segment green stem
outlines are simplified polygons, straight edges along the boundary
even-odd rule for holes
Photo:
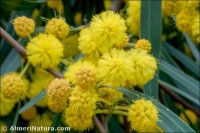
[[[84,25],[74,28],[70,28],[70,30],[68,31],[73,32],[79,31],[87,26],[88,25]]]
[[[129,107],[125,106],[114,106],[113,109],[120,110],[124,110],[128,111],[129,109]]]
[[[96,109],[95,114],[115,114],[128,116],[128,113],[123,111],[112,111],[105,109],[101,110],[97,110]]]
[[[14,128],[17,124],[19,115],[19,110],[21,107],[21,102],[19,101],[17,108],[16,115],[15,113],[14,121],[12,125]],[[10,131],[13,132],[15,131]]]
[[[66,66],[68,66],[72,64],[73,64],[73,62],[63,59],[61,59],[61,63],[62,63]]]
[[[111,102],[107,100],[102,98],[98,98],[98,101],[102,102],[110,106],[111,105],[113,104]]]
[[[21,77],[25,74],[28,69],[30,65],[30,63],[28,61],[25,66],[22,71],[21,70],[20,77]]]

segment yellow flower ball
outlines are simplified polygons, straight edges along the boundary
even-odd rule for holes
[[[34,119],[36,117],[37,113],[37,108],[34,106],[31,107],[21,114],[21,116],[23,119],[28,121]]]
[[[11,112],[14,107],[16,102],[12,100],[6,99],[2,93],[0,95],[0,116],[5,116],[9,114]]]
[[[45,28],[45,31],[46,33],[54,35],[55,37],[61,40],[63,39],[68,35],[69,31],[69,25],[65,22],[64,18],[51,18],[53,19],[49,20]]]
[[[46,90],[47,88],[47,84],[42,83],[43,81],[44,83],[46,79],[41,80],[43,79],[36,81],[35,80],[32,84],[31,82],[29,93],[28,96],[30,99],[31,100],[37,96],[43,89]],[[48,102],[48,96],[44,96],[41,100],[36,103],[36,106],[41,107],[46,107]]]
[[[191,23],[192,21],[195,17],[196,16],[200,14],[198,13],[200,12],[196,11],[191,12],[191,10],[189,10],[186,8],[184,8],[176,17],[176,26],[179,31],[184,32],[190,33],[191,31],[191,25],[192,27]]]
[[[47,6],[52,9],[57,9],[55,8],[59,7],[59,5],[63,2],[60,0],[47,0]]]
[[[91,23],[91,27],[90,27],[93,32],[94,30],[94,34],[97,34],[98,36],[97,40],[101,42],[102,43],[98,45],[107,45],[109,49],[110,48],[114,45],[120,42],[121,42],[122,38],[126,32],[127,28],[125,22],[125,21],[119,14],[112,11],[107,10],[98,15],[95,15],[92,19]]]
[[[67,106],[67,101],[59,101],[55,100],[52,98],[48,98],[48,106],[51,111],[55,113],[59,113],[64,111]]]
[[[29,98],[32,99],[40,93],[43,89],[47,90],[48,86],[48,85],[54,78],[53,76],[44,70],[40,68],[36,68],[34,73],[30,75],[32,80],[32,84],[31,82],[30,87],[28,95]],[[47,106],[48,100],[48,96],[43,97],[40,101],[39,100],[36,104],[36,106],[43,107]]]
[[[124,98],[123,97],[123,94],[119,91],[112,88],[104,87],[100,87],[102,88],[99,88],[97,92],[99,97],[100,98],[105,99],[112,103],[114,103],[120,99]]]
[[[21,79],[17,73],[9,73],[5,75],[1,78],[1,88],[2,94],[3,94],[5,98],[12,100],[18,101],[23,98],[23,97],[26,93],[26,87],[24,83],[23,79]]]
[[[50,114],[46,113],[44,113],[40,115],[39,114],[32,120],[31,120],[28,125],[31,129],[32,126],[38,127],[42,127],[40,126],[45,127],[51,127],[52,121],[51,116],[50,118]],[[40,132],[44,133],[48,133],[50,131],[46,130],[43,130]],[[28,131],[29,133],[38,132],[38,130],[33,130],[35,131]],[[45,129],[47,128],[42,128]]]
[[[86,28],[82,30],[81,29],[79,40],[78,38],[79,44],[79,46],[78,47],[81,52],[85,55],[90,57],[91,59],[98,60],[100,58],[101,54],[102,53],[108,50],[107,46],[100,45],[96,39],[97,38],[95,34],[96,33],[92,33],[94,32],[89,29],[91,28]]]
[[[148,40],[144,39],[140,39],[140,41],[139,39],[135,45],[135,49],[141,49],[145,50],[149,53],[151,50],[151,44]]]
[[[46,69],[47,68],[53,68],[57,66],[60,62],[61,58],[63,55],[63,46],[61,42],[56,38],[52,35],[48,34],[42,34],[42,33],[32,39],[30,41],[27,46],[27,51],[28,61],[34,66],[38,66]]]
[[[162,9],[163,15],[168,16],[176,16],[184,7],[187,3],[187,1],[182,1],[176,0],[172,1],[166,0],[162,0]]]
[[[125,24],[125,20],[118,14],[113,12],[114,11],[106,11],[98,15],[95,15],[92,20],[91,23],[90,27],[82,30],[80,33],[79,42],[79,48],[82,53],[90,59],[93,60],[98,60],[102,54],[109,51],[113,46],[120,47],[125,47],[127,44],[128,38],[126,34],[126,32],[127,28]]]
[[[140,32],[140,14],[141,2],[139,1],[129,1],[128,4],[127,12],[128,16],[127,20],[127,24],[129,28],[129,31],[134,35],[139,36]]]
[[[134,86],[136,85],[141,86],[145,85],[148,81],[152,80],[156,72],[157,68],[157,63],[156,58],[155,58],[149,54],[148,54],[146,50],[136,49],[134,49],[129,52],[130,54],[130,61],[131,63],[132,61],[134,70],[132,74],[130,72],[129,74],[133,77],[129,79],[128,78],[127,86]]]
[[[97,77],[97,68],[92,64],[88,63],[88,65],[87,66],[83,66],[79,69],[78,70],[76,74],[76,77],[77,85],[84,89],[86,89],[94,87],[96,85]]]
[[[52,80],[48,87],[47,94],[49,98],[54,100],[56,101],[63,102],[67,102],[68,97],[71,95],[71,90],[70,90],[71,88],[69,83],[66,79],[62,79],[54,78],[56,79]]]
[[[133,129],[138,132],[155,132],[156,125],[159,119],[158,116],[158,111],[156,107],[150,100],[140,99],[138,100],[137,100],[131,105],[129,110],[128,113],[128,119],[130,122],[132,130]]]
[[[71,92],[70,87],[71,89],[69,82],[65,79],[61,79],[55,78],[55,79],[50,82],[52,83],[50,83],[47,91],[48,99],[48,106],[51,111],[56,113],[64,111],[65,107],[66,109],[68,99],[71,94]]]
[[[14,19],[13,23],[14,29],[18,36],[23,37],[27,37],[31,35],[31,33],[33,33],[35,29],[35,24],[33,20],[29,18],[28,18],[25,16],[20,16],[22,17],[18,17]]]
[[[190,31],[189,26],[190,28],[189,24],[190,26],[190,18],[189,14],[184,12],[185,11],[182,11],[177,15],[176,20],[176,26],[178,29],[179,30],[183,32],[189,32]]]
[[[59,14],[63,14],[64,10],[64,6],[63,5],[62,0],[47,0],[47,6],[51,9],[56,9],[56,10]]]
[[[200,43],[200,29],[199,31],[200,25],[200,16],[198,15],[195,17],[194,17],[191,25],[192,27],[191,26],[192,30],[191,28],[192,32],[192,36],[196,39],[197,43]]]
[[[120,41],[121,40],[122,41],[117,42],[114,46],[117,48],[123,48],[127,47],[129,40],[129,38],[127,34],[125,32],[121,37]]]
[[[196,124],[196,123],[198,119],[197,115],[192,111],[190,110],[185,110],[183,114],[182,112],[180,115],[180,118],[184,121],[189,125],[190,124],[188,120],[184,114],[185,113],[189,119],[192,123],[192,124]]]
[[[110,85],[115,88],[122,87],[124,87],[126,84],[127,80],[132,79],[132,75],[129,73],[133,73],[133,69],[134,70],[131,62],[128,58],[128,53],[122,50],[112,49],[109,53],[105,53],[99,61],[98,64],[98,75],[100,79],[104,85]]]
[[[78,71],[82,68],[88,68],[93,71],[97,70],[96,69],[96,68],[91,62],[85,61],[77,61],[77,62],[69,66],[67,70],[64,74],[64,77],[73,84],[77,84],[78,81],[77,76]]]
[[[70,127],[76,130],[83,131],[87,129],[91,129],[93,126],[92,116],[94,115],[94,111],[96,108],[97,94],[93,91],[83,91],[81,88],[77,87],[76,87],[72,94],[70,98],[70,104],[68,108],[66,108],[65,113],[65,123]]]

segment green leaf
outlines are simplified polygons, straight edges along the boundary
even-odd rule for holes
[[[187,132],[194,133],[196,132],[185,123],[175,114],[171,111],[156,100],[146,95],[134,90],[129,90],[124,88],[120,88],[120,91],[133,100],[135,100],[143,98],[150,100],[156,105],[159,112],[159,118],[158,125],[166,132]]]
[[[186,91],[181,90],[178,88],[177,88],[174,86],[164,81],[160,80],[159,82],[163,85],[167,87],[178,94],[186,98],[190,101],[200,106],[200,104],[199,97],[194,97],[188,93],[184,92]]]
[[[70,2],[69,0],[62,0],[64,7],[64,11],[66,20],[68,24],[73,25],[74,25],[74,21],[73,14]]]
[[[178,68],[181,69],[178,65],[170,55],[166,49],[164,48],[166,47],[162,47],[161,50],[161,59],[162,59],[173,65]]]
[[[108,126],[109,132],[114,133],[114,132],[118,132],[123,133],[124,131],[116,117],[113,115],[112,115],[108,117]]]
[[[16,71],[20,66],[20,56],[16,50],[14,49],[12,49],[10,53],[9,51],[9,53],[5,59],[1,66],[1,71],[0,75],[4,75],[4,74],[12,71]]]
[[[141,3],[141,23],[140,28],[141,34],[141,38],[143,38],[147,39],[151,42],[152,46],[152,53],[154,57],[158,59],[160,54],[161,46],[161,41],[162,25],[162,21],[161,4],[161,0],[156,1],[152,1],[142,0]],[[155,98],[156,99],[158,99],[158,78],[159,77],[155,76],[155,78],[147,84],[144,88],[144,93]],[[157,73],[156,75],[158,75],[158,71]]]
[[[190,38],[187,34],[188,33],[183,33],[184,36],[192,52],[194,57],[199,64],[200,62],[200,55],[199,51],[194,44]]]
[[[20,115],[22,113],[34,105],[39,101],[45,96],[46,96],[46,90],[42,90],[37,96],[24,105],[19,111]]]
[[[0,8],[6,11],[21,10],[31,10],[33,9],[38,5],[45,2],[43,1],[45,0],[39,1],[41,2],[37,1],[33,2],[33,0],[29,1],[30,0],[5,0],[1,1],[1,3]]]
[[[165,61],[161,60],[159,66],[160,66],[160,70],[164,72],[169,75],[172,79],[185,87],[185,90],[186,88],[188,92],[192,93],[193,96],[200,97],[199,91],[200,93],[200,87],[199,89],[200,84],[199,81],[198,81],[192,77],[186,74],[182,71],[171,65]]]
[[[200,74],[200,69],[198,64],[196,64],[193,60],[188,57],[183,53],[180,51],[176,49],[172,46],[169,44],[165,42],[163,42],[163,45],[171,55],[179,61],[187,68],[197,76],[200,77],[199,72]]]
[[[184,86],[175,80],[171,79],[169,76],[162,72],[161,74],[163,74],[159,76],[160,79],[171,84],[174,84],[175,83],[179,89],[185,93],[187,93],[194,97],[195,97],[197,96],[193,95],[194,94],[189,91],[191,90],[189,90]],[[181,69],[171,56],[169,54],[166,50],[165,47],[162,47],[161,59],[165,60],[166,61],[170,64],[177,68],[177,69],[181,70]],[[163,75],[164,74],[166,75]],[[169,82],[170,81],[172,82]]]
[[[15,127],[17,124],[19,116],[19,110],[21,106],[21,103],[19,101],[17,108],[15,116],[13,122],[12,127]],[[15,132],[16,131],[10,130],[11,132]]]
[[[57,113],[54,117],[53,122],[52,121],[51,127],[54,127],[54,129],[58,129],[57,128],[59,125],[61,121],[61,113]],[[59,131],[51,131],[50,129],[49,133],[57,133]]]

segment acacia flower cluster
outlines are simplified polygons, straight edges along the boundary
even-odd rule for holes
[[[127,33],[126,21],[118,14],[111,11],[105,11],[93,17],[91,21],[90,26],[81,30],[80,34],[68,40],[66,39],[69,33],[69,25],[61,18],[54,18],[48,21],[45,27],[45,33],[41,33],[30,39],[26,47],[27,53],[27,64],[32,66],[28,71],[26,65],[20,75],[14,74],[9,74],[2,78],[2,94],[6,99],[1,99],[1,107],[10,102],[14,102],[9,108],[7,107],[2,112],[1,116],[7,115],[7,112],[11,111],[17,100],[17,102],[24,97],[27,97],[31,100],[35,98],[40,92],[44,91],[48,92],[46,96],[36,103],[36,105],[25,111],[21,115],[24,120],[30,121],[29,126],[38,125],[46,126],[52,121],[48,111],[41,115],[38,114],[37,107],[44,108],[48,106],[48,109],[53,113],[62,113],[62,120],[65,125],[79,131],[89,130],[93,128],[93,116],[97,114],[112,114],[125,115],[130,122],[131,128],[139,132],[143,132],[149,130],[154,131],[158,131],[157,123],[159,119],[157,107],[149,100],[141,99],[133,101],[133,104],[128,104],[124,105],[123,93],[119,91],[119,87],[127,87],[133,90],[136,86],[142,88],[147,83],[154,78],[157,70],[157,61],[151,54],[151,42],[145,39],[139,39],[134,46],[134,48],[129,49],[127,48],[129,40]],[[77,42],[79,50],[84,56],[76,61],[70,62],[68,67],[65,61],[70,61],[63,55],[64,46],[63,42],[68,42],[66,41]],[[54,68],[64,73],[64,78],[54,78],[43,69],[49,70],[49,68]],[[27,82],[30,81],[29,89],[25,89],[26,83],[21,77],[28,77]],[[28,75],[24,75],[26,69]],[[61,66],[60,61],[65,67]],[[75,37],[76,41],[73,40]]]

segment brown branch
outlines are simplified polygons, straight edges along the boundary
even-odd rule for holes
[[[96,126],[101,133],[107,133],[100,121],[97,117],[96,115],[94,116],[93,117],[93,121],[95,122]]]
[[[21,56],[25,58],[27,56],[25,48],[22,46],[11,36],[1,27],[0,28],[0,35],[6,40],[10,43],[10,45],[14,47]]]
[[[123,0],[115,0],[113,1],[112,2],[112,6],[111,4],[110,10],[115,11],[113,12],[118,12],[120,9],[123,2]]]
[[[179,96],[173,92],[168,88],[160,83],[159,82],[159,87],[168,94],[179,103],[183,105],[184,107],[189,109],[196,113],[199,117],[200,116],[200,112],[195,108],[185,101],[183,100],[185,99],[183,99]]]
[[[27,57],[27,53],[25,48],[21,45],[10,35],[1,27],[0,28],[0,36],[1,36],[10,43],[11,47],[12,45],[22,57],[25,58]],[[94,117],[93,115],[93,120],[96,126],[99,130],[102,133],[106,133],[106,131],[100,122],[96,115]],[[63,78],[63,75],[52,69],[46,69],[46,71],[50,73],[54,76],[58,78]]]

